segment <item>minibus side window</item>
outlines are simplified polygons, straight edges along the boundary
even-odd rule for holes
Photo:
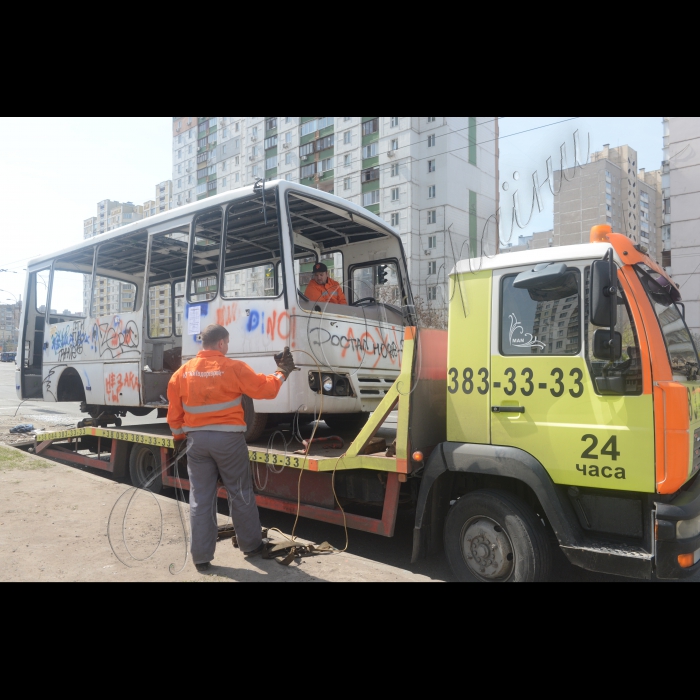
[[[149,337],[153,339],[169,338],[174,335],[181,337],[184,311],[185,278],[186,274],[189,239],[189,227],[182,226],[168,232],[155,235],[151,239],[150,266],[148,273],[148,325]],[[202,281],[193,279],[193,288],[201,287]]]
[[[175,335],[179,337],[183,335],[184,311],[185,282],[175,284]]]
[[[218,274],[221,251],[221,241],[223,221],[222,211],[218,209],[201,214],[195,221],[195,237],[192,249],[192,257],[190,261],[190,287],[188,291],[189,301],[194,303],[211,301],[216,298],[218,291]]]
[[[376,262],[370,265],[352,267],[352,299],[348,301],[353,304],[364,299],[374,299],[380,303],[401,306],[401,282],[397,262]]]
[[[44,314],[46,310],[48,298],[48,288],[51,272],[49,268],[36,273],[34,273],[35,294],[36,304],[36,310],[40,313]]]
[[[237,203],[229,208],[226,239],[222,296],[226,299],[254,299],[280,296],[284,289],[284,277],[275,270],[282,260],[280,231],[278,221],[276,191],[267,191],[264,204],[261,195]]]
[[[124,277],[143,279],[146,261],[148,240],[147,232],[141,231],[125,237],[116,238],[99,246],[97,252],[96,269],[104,274],[96,274],[92,290],[92,316],[96,318],[131,313],[140,309],[141,303],[139,288],[136,284],[126,281]]]
[[[87,317],[89,313],[90,301],[89,293],[95,257],[95,248],[85,248],[55,261],[53,266],[52,279],[49,302],[51,323],[60,323]]]
[[[148,316],[149,337],[154,339],[163,338],[170,338],[173,334],[173,284],[164,284],[150,287],[149,291]]]

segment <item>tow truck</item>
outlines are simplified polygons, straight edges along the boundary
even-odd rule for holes
[[[700,571],[700,391],[698,354],[687,325],[679,288],[639,245],[605,225],[592,229],[591,244],[504,254],[488,259],[460,261],[450,273],[449,331],[405,327],[400,374],[360,430],[339,431],[347,446],[313,444],[297,455],[284,436],[298,435],[299,429],[265,436],[249,445],[259,507],[392,537],[400,507],[415,511],[413,561],[444,552],[458,580],[485,583],[547,581],[556,547],[575,565],[590,571],[641,579],[683,579]],[[135,485],[156,475],[151,488],[188,487],[185,464],[172,465],[173,440],[166,424],[135,429],[92,427],[37,435],[36,454],[133,478]],[[315,384],[320,400],[324,382]]]

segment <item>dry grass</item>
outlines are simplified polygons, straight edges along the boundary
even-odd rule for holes
[[[50,468],[53,464],[49,461],[41,461],[33,459],[18,450],[0,446],[0,472],[15,471],[32,471],[46,469]]]

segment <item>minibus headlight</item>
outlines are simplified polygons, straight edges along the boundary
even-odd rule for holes
[[[333,392],[334,384],[333,378],[329,376],[325,376],[323,379],[323,388],[324,392],[329,394]]]
[[[335,390],[336,396],[344,397],[348,395],[348,388],[347,381],[343,378],[338,378],[336,382]]]
[[[677,536],[679,540],[685,540],[694,538],[700,536],[700,516],[692,520],[677,522]]]
[[[319,392],[320,378],[318,373],[310,372],[309,375],[309,385],[312,391]]]

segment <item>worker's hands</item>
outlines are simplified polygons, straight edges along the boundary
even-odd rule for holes
[[[286,347],[283,353],[276,355],[274,358],[280,371],[288,378],[291,373],[297,370],[292,354],[289,347]]]
[[[179,459],[186,454],[188,445],[188,439],[183,440],[175,441],[175,446],[174,453],[175,459]]]

